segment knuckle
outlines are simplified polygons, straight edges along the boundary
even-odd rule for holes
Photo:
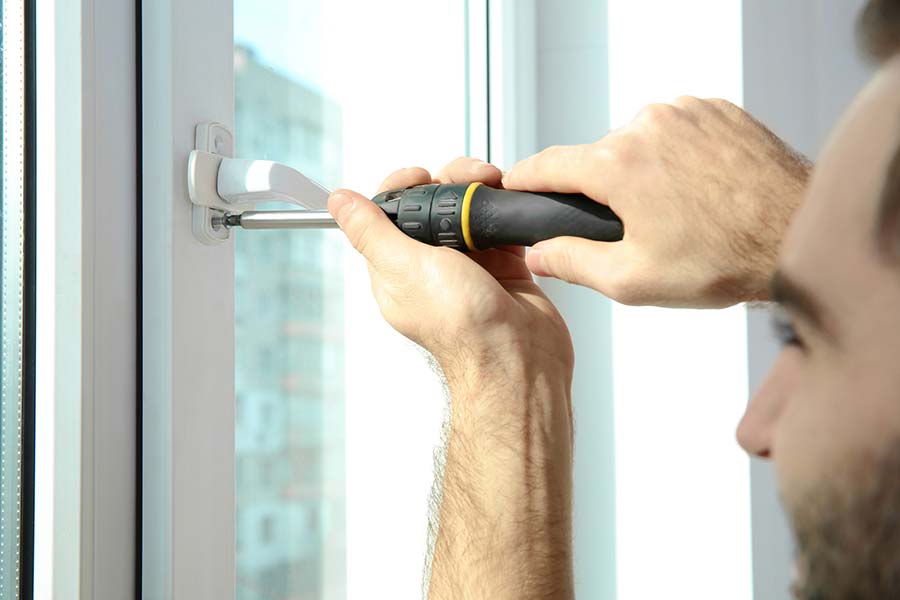
[[[557,243],[547,258],[549,258],[549,266],[554,276],[570,283],[575,283],[576,275],[576,271],[574,268],[574,262],[571,250],[563,243]]]
[[[410,167],[407,172],[411,179],[424,180],[431,180],[431,175],[429,171],[423,167]]]
[[[465,170],[474,159],[464,156],[459,156],[447,164],[441,172],[443,174],[451,176]]]
[[[380,193],[391,189],[397,185],[395,184],[399,181],[400,175],[402,170],[395,170],[386,177],[383,180],[381,184],[378,189],[378,193]]]
[[[426,169],[421,167],[410,167],[403,170],[401,175],[402,179],[402,185],[406,187],[414,185],[419,185],[425,183],[430,183],[432,179],[430,172]]]
[[[371,254],[371,236],[369,228],[365,226],[359,227],[361,228],[356,229],[349,235],[351,243],[356,250],[361,254],[367,257]]]
[[[728,100],[720,97],[713,97],[705,100],[706,103],[717,108],[733,110],[738,108],[737,106]]]
[[[605,144],[597,144],[592,147],[591,152],[595,161],[603,163],[610,163],[617,162],[623,146],[625,145],[624,140],[611,140]]]
[[[426,169],[419,167],[408,167],[399,169],[390,174],[383,182],[379,189],[382,191],[415,185],[424,182],[430,182],[431,178],[430,174]]]
[[[681,95],[672,104],[686,110],[694,111],[702,109],[704,105],[703,101],[694,96],[688,95]]]
[[[562,150],[562,145],[552,145],[545,148],[537,154],[539,157],[546,160],[552,160],[559,156]]]
[[[645,126],[655,129],[660,129],[668,127],[678,119],[681,115],[680,108],[669,104],[658,103],[645,106],[639,113],[636,119],[637,122]]]
[[[703,101],[709,106],[723,113],[727,116],[736,116],[744,113],[744,111],[739,107],[726,99],[720,98],[710,98]]]
[[[539,152],[533,165],[537,173],[541,175],[554,172],[557,168],[563,151],[561,145],[554,145],[546,148]]]
[[[595,160],[600,163],[615,165],[634,165],[640,161],[642,149],[642,143],[639,135],[632,132],[621,132],[610,136],[601,144],[596,144],[593,149]]]
[[[684,95],[676,99],[673,104],[678,108],[678,116],[688,121],[693,125],[697,125],[700,120],[710,111],[710,107],[705,101],[694,96]]]
[[[346,217],[343,223],[343,229],[353,247],[364,256],[368,256],[371,250],[372,240],[371,228],[359,211],[354,211]]]

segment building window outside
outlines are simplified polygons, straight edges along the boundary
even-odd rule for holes
[[[343,381],[343,277],[340,269],[330,268],[342,260],[343,245],[332,231],[236,231],[235,277],[236,337],[236,392],[242,403],[236,420],[238,599],[344,597],[345,571]],[[279,71],[262,61],[251,47],[239,44],[234,48],[236,156],[274,160],[287,164],[317,180],[332,185],[340,180],[341,108],[307,83]]]

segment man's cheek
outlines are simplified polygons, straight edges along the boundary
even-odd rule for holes
[[[838,368],[817,368],[813,364],[797,382],[791,401],[786,405],[775,432],[772,452],[783,494],[787,497],[798,497],[821,482],[833,479],[848,467],[850,460],[875,442],[872,431],[862,424],[869,420],[858,413],[858,405],[854,406],[854,394],[860,394]]]
[[[820,391],[813,388],[797,389],[791,401],[785,406],[773,436],[772,455],[783,496],[788,500],[802,497],[808,489],[816,487],[818,483],[829,479],[833,476],[834,460],[839,453],[838,448],[844,445],[841,432],[835,431],[839,426],[828,413]]]

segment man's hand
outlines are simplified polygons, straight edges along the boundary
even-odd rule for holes
[[[744,301],[767,299],[768,286],[783,233],[804,192],[811,164],[780,141],[776,136],[747,113],[727,101],[683,97],[672,103],[647,106],[632,123],[589,145],[552,147],[516,165],[502,180],[506,188],[535,191],[579,192],[609,206],[625,223],[625,239],[617,243],[602,243],[567,237],[541,242],[528,255],[528,265],[534,273],[588,286],[624,304],[699,307],[721,307]]]
[[[328,207],[353,246],[367,259],[374,294],[384,317],[394,328],[432,353],[451,382],[481,361],[496,365],[503,363],[507,356],[518,360],[526,354],[529,360],[539,358],[568,367],[573,360],[568,331],[558,312],[534,282],[524,260],[524,248],[495,249],[467,255],[456,250],[426,245],[407,237],[368,199],[352,191],[339,190],[330,197]],[[434,181],[444,183],[463,183],[481,181],[488,185],[498,185],[502,174],[496,167],[471,159],[459,159],[446,167]],[[433,182],[432,177],[425,169],[414,168],[397,171],[386,180],[378,192]]]
[[[573,440],[570,392],[574,356],[567,328],[555,308],[532,280],[521,248],[496,249],[467,255],[456,250],[425,245],[404,235],[373,202],[356,193],[342,190],[331,196],[328,207],[355,248],[367,258],[374,293],[384,317],[396,329],[431,352],[444,370],[452,400],[451,426],[444,471],[438,534],[435,543],[429,592],[431,599],[484,598],[566,598],[572,596],[571,531],[572,454]],[[468,159],[459,159],[443,170],[436,181],[451,183],[478,181],[497,186],[502,175],[495,167]],[[408,169],[395,173],[383,183],[381,191],[433,182],[423,169]]]

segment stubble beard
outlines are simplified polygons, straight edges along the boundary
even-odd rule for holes
[[[788,504],[797,544],[797,579],[792,590],[797,600],[880,600],[900,597],[900,438],[878,455],[869,454],[848,462],[832,479],[805,493],[800,501]]]

